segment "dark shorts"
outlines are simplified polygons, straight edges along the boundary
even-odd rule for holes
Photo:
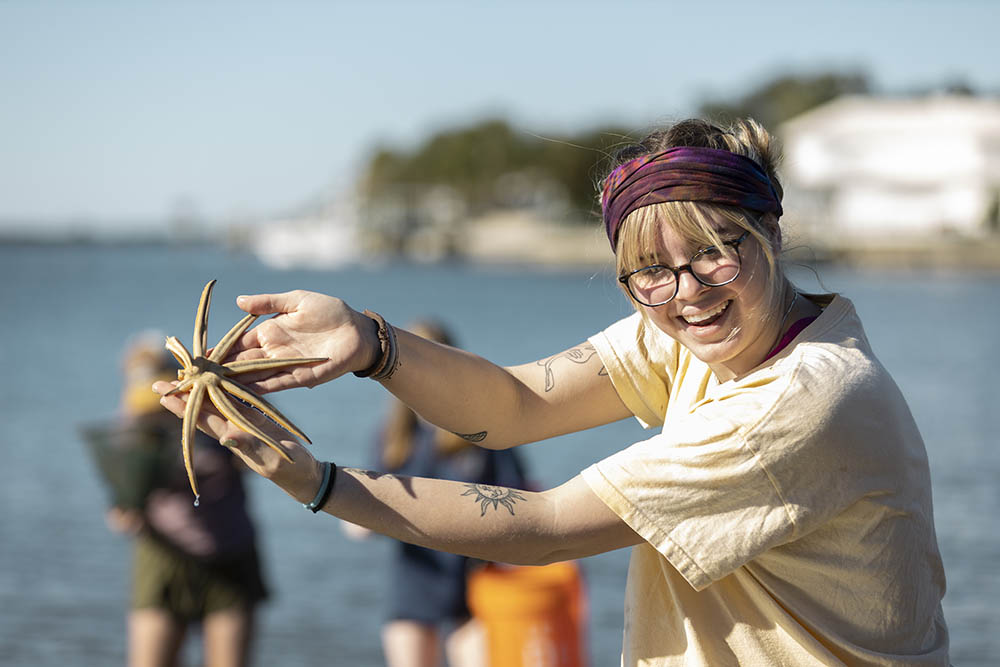
[[[410,620],[429,625],[436,625],[449,622],[460,623],[470,617],[466,600],[467,558],[460,556],[431,550],[409,544],[399,543],[394,559],[390,584],[388,620]]]
[[[208,562],[189,557],[158,538],[145,535],[136,538],[133,559],[131,609],[155,608],[166,610],[176,617],[189,620],[199,620],[214,612],[238,607],[251,608],[268,596],[257,553],[255,549],[234,558]]]

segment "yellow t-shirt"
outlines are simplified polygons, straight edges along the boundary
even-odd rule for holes
[[[584,470],[583,477],[595,493],[646,541],[632,551],[625,602],[624,665],[947,665],[948,635],[941,608],[945,580],[933,525],[929,471],[923,442],[901,392],[873,354],[851,302],[835,296],[821,315],[781,353],[745,375],[720,384],[705,363],[635,314],[591,338],[622,400],[645,426],[664,424],[661,434],[633,445]]]

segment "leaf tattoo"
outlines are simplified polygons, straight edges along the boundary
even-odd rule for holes
[[[514,504],[519,500],[524,501],[525,497],[514,489],[483,484],[465,483],[467,489],[461,496],[474,495],[475,501],[481,503],[481,517],[485,515],[488,506],[492,504],[493,509],[497,510],[499,505],[503,505],[514,516]]]
[[[488,433],[487,431],[480,431],[480,432],[468,434],[456,433],[453,434],[467,441],[475,443],[482,442],[487,437]]]
[[[545,391],[548,392],[554,388],[555,384],[554,374],[552,370],[552,365],[556,360],[564,358],[581,365],[585,364],[598,353],[592,344],[586,343],[568,350],[544,360],[541,360],[535,363],[544,367],[545,371]],[[606,375],[606,371],[602,365],[600,374]]]

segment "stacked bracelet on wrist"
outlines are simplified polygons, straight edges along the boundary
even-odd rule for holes
[[[358,377],[370,377],[374,380],[380,381],[390,379],[398,366],[398,350],[394,328],[385,321],[380,315],[366,309],[363,314],[373,320],[377,327],[377,334],[380,345],[380,355],[371,366],[361,371],[355,371],[354,375]]]
[[[303,504],[304,508],[316,513],[325,505],[331,494],[335,483],[336,469],[336,465],[331,462],[323,462],[323,475],[321,484],[314,499],[309,503]]]

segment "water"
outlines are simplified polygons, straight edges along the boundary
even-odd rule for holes
[[[112,414],[119,389],[118,353],[130,333],[153,327],[188,339],[200,290],[209,278],[218,278],[208,334],[213,342],[241,316],[233,301],[238,294],[305,288],[339,295],[358,308],[372,307],[396,324],[426,314],[440,315],[455,327],[463,345],[500,363],[524,362],[569,347],[629,311],[605,271],[545,271],[454,266],[382,265],[333,271],[274,272],[248,256],[214,249],[0,246],[0,363],[4,380],[0,385],[0,507],[0,660],[15,666],[124,664],[129,542],[107,531],[103,521],[105,494],[76,432],[80,424]],[[949,580],[945,608],[952,632],[955,665],[989,664],[1000,651],[1000,610],[993,604],[1000,596],[1000,455],[996,442],[1000,421],[994,376],[999,366],[1000,276],[828,270],[820,271],[826,287],[849,294],[864,319],[872,344],[907,396],[927,443],[934,484],[937,529]],[[385,562],[387,541],[350,542],[331,518],[311,515],[269,483],[254,478],[249,485],[273,596],[261,615],[255,664],[307,665],[326,664],[379,665],[378,631],[385,588],[378,563]],[[365,465],[372,430],[386,403],[377,384],[347,378],[316,389],[279,395],[275,402],[314,439],[317,456],[354,466]],[[584,561],[591,605],[590,650],[593,666],[617,665],[627,553],[623,550]],[[626,443],[647,435],[633,421],[525,447],[535,477],[545,485],[556,485]]]

